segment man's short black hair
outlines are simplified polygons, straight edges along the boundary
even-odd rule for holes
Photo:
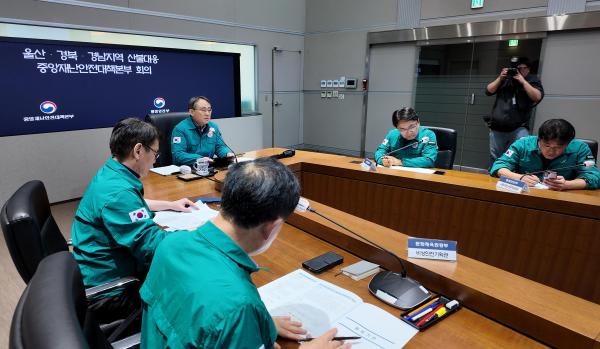
[[[294,210],[299,200],[300,194],[300,186],[294,174],[283,164],[272,158],[260,158],[252,161],[237,163],[231,166],[225,178],[222,194],[221,212],[223,216],[237,226],[247,229],[255,228],[261,224],[281,218],[286,219]]]
[[[567,121],[563,119],[549,119],[543,123],[540,127],[538,131],[538,138],[545,141],[555,141],[560,144],[564,145],[568,143],[575,138],[575,129],[572,124]]]
[[[394,111],[392,115],[392,120],[394,127],[397,127],[399,122],[402,121],[419,121],[419,117],[418,116],[413,108],[405,107],[404,108]]]
[[[193,96],[195,97],[191,97],[188,102],[188,109],[195,109],[196,102],[201,99],[205,101],[209,104],[211,104],[210,100],[206,97],[202,96]]]
[[[531,64],[529,58],[524,56],[523,57],[519,57],[517,61],[517,66],[522,64],[527,66],[527,67],[531,68]]]
[[[111,135],[109,144],[112,156],[116,157],[119,160],[125,160],[129,155],[134,146],[138,143],[140,143],[145,146],[150,147],[155,141],[159,139],[159,133],[157,128],[153,125],[147,122],[134,118],[127,118],[119,121],[113,128]]]

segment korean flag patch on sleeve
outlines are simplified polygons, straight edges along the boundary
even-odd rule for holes
[[[388,143],[388,139],[386,138],[382,141],[382,145],[387,145]]]
[[[131,222],[135,222],[141,220],[150,218],[150,217],[146,209],[146,208],[143,207],[139,209],[131,212],[129,212],[129,217],[130,215]]]
[[[513,157],[511,156],[515,153],[511,150],[509,148],[505,153],[506,156],[509,157]]]
[[[178,144],[181,143],[181,137],[173,137],[173,140],[172,140],[174,144]]]

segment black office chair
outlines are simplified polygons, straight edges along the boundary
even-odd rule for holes
[[[185,118],[191,115],[187,112],[172,112],[174,113],[154,114],[149,114],[145,117],[145,121],[149,122],[155,125],[159,131],[159,153],[160,155],[155,164],[156,167],[167,166],[172,164],[171,141],[171,134],[174,127]]]
[[[0,222],[9,252],[17,270],[25,283],[29,283],[40,263],[45,257],[61,251],[68,251],[68,245],[52,215],[46,190],[44,185],[41,181],[35,180],[26,183],[15,192],[4,205],[0,213]],[[118,280],[86,289],[86,295],[90,300],[117,287],[139,287],[139,280],[134,277],[126,277]],[[124,323],[124,319],[114,319],[113,322],[102,324],[102,329],[107,333],[115,333],[123,331],[127,327],[119,328],[120,324]]]
[[[594,140],[588,139],[578,139],[580,140],[587,144],[589,147],[595,160],[599,159],[598,158],[598,142]]]
[[[434,132],[436,136],[438,148],[438,153],[435,165],[436,168],[452,169],[456,153],[457,139],[457,131],[453,129],[438,127],[428,126],[424,126]]]
[[[10,332],[9,349],[32,349],[45,348],[49,349],[68,348],[132,348],[140,343],[140,334],[132,336],[111,344],[108,341],[88,308],[81,275],[78,265],[68,252],[58,252],[47,257],[42,260],[20,299],[13,315]]]
[[[51,213],[48,197],[42,181],[29,181],[16,191],[4,205],[0,214],[0,221],[8,249],[18,272],[27,284],[35,272],[40,261],[45,257],[51,254],[62,251],[68,251],[68,245],[62,234]]]

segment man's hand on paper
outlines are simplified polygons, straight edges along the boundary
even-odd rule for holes
[[[193,208],[198,209],[198,206],[193,202],[187,198],[183,198],[178,200],[174,201],[171,202],[171,207],[170,209],[174,211],[185,212],[191,212]]]
[[[277,329],[278,335],[284,338],[295,340],[303,339],[306,336],[307,332],[302,326],[302,322],[292,320],[291,316],[274,316],[273,320]]]
[[[304,349],[346,349],[351,348],[352,344],[350,343],[345,343],[342,341],[331,341],[335,336],[337,332],[337,328],[332,328],[325,333],[321,336],[309,342],[305,342],[301,344],[299,348]]]

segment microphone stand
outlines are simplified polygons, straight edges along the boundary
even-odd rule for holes
[[[561,167],[557,168],[549,169],[538,171],[526,173],[522,176],[541,174],[539,173],[544,173],[548,171],[554,171],[558,170],[571,169],[576,168],[581,166],[588,167],[586,163],[582,163],[570,166]],[[590,167],[594,166],[592,165],[593,166],[588,166]]]
[[[376,243],[344,226],[318,212],[310,206],[306,206],[305,210],[314,213],[322,218],[347,231],[353,235],[371,244],[380,250],[392,256],[399,262],[402,270],[400,275],[391,271],[384,271],[380,272],[371,279],[368,287],[370,292],[377,298],[390,305],[403,310],[409,309],[417,305],[430,298],[431,294],[418,282],[408,277],[403,261],[400,257]]]
[[[403,150],[410,147],[417,147],[419,143],[424,143],[434,145],[436,144],[436,142],[430,141],[425,142],[422,138],[421,140],[420,140],[416,142],[410,143],[402,147],[384,154],[384,155],[381,157],[390,155],[401,150]]]

